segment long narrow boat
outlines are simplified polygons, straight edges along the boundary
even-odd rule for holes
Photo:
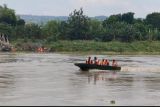
[[[74,64],[80,68],[80,69],[84,71],[89,71],[87,70],[92,69],[105,70],[113,70],[117,71],[121,70],[121,67],[117,66],[113,66],[103,65],[89,64],[83,63],[76,63]]]

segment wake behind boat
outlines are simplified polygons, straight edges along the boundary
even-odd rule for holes
[[[76,63],[74,64],[80,68],[80,69],[84,71],[89,71],[87,70],[92,69],[105,70],[113,70],[117,71],[121,70],[121,67],[115,66],[101,65],[92,64],[80,63]]]

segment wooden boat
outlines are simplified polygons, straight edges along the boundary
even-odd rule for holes
[[[115,66],[101,65],[92,64],[80,63],[76,63],[74,64],[80,68],[80,69],[84,71],[89,71],[87,70],[92,69],[105,70],[113,70],[117,71],[121,70],[121,67]]]

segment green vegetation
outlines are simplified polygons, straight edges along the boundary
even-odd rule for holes
[[[54,42],[46,46],[50,47],[52,50],[50,51],[67,52],[101,52],[99,53],[108,52],[108,53],[111,52],[128,53],[133,53],[134,55],[134,52],[140,53],[144,52],[143,53],[147,52],[148,53],[152,53],[160,52],[160,42],[156,41],[152,42],[144,41],[142,42],[138,41],[130,43],[123,43],[118,41],[106,42],[101,42],[89,41],[85,41],[79,40],[77,41],[60,41]]]
[[[28,50],[29,51],[32,49],[34,49],[41,44],[42,45],[46,47],[51,51],[49,52],[64,52],[68,53],[72,52],[77,53],[89,53],[94,54],[98,53],[103,54],[160,54],[160,42],[158,41],[153,41],[155,42],[149,41],[137,41],[130,43],[117,41],[105,42],[100,42],[88,40],[78,40],[70,41],[66,40],[53,42],[49,43],[47,43],[44,41],[38,41],[34,42],[30,40],[26,41],[24,40],[19,40],[12,43],[17,47],[18,47],[18,51]],[[25,43],[23,42],[25,41]]]
[[[3,34],[8,35],[11,42],[18,50],[35,50],[39,46],[43,45],[47,47],[52,51],[81,52],[81,51],[86,52],[92,51],[95,52],[117,52],[121,53],[130,52],[130,53],[135,52],[141,53],[142,52],[151,52],[156,53],[160,52],[160,13],[155,12],[147,15],[145,19],[138,18],[134,18],[134,12],[129,12],[122,14],[118,14],[112,15],[107,18],[103,21],[92,19],[87,16],[83,14],[83,9],[75,10],[69,15],[68,20],[64,21],[58,21],[54,20],[50,21],[45,24],[39,25],[35,23],[27,23],[22,19],[15,15],[15,10],[10,9],[5,5],[0,7],[0,33],[5,33]]]

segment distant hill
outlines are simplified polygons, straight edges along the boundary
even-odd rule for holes
[[[68,19],[68,16],[44,16],[30,15],[20,15],[19,14],[20,18],[24,19],[27,23],[31,22],[39,24],[43,24],[42,23],[44,24],[51,20],[55,20],[64,21]],[[89,18],[96,19],[102,21],[106,19],[108,17],[104,16],[94,16],[96,17],[91,17]]]
[[[98,20],[103,21],[108,17],[106,16],[94,16],[96,17],[91,17]]]
[[[58,20],[63,21],[61,20],[66,20],[69,18],[66,16],[43,16],[29,15],[20,15],[19,14],[20,18],[24,19],[27,23],[31,22],[41,24],[42,23],[46,23],[51,20]]]

